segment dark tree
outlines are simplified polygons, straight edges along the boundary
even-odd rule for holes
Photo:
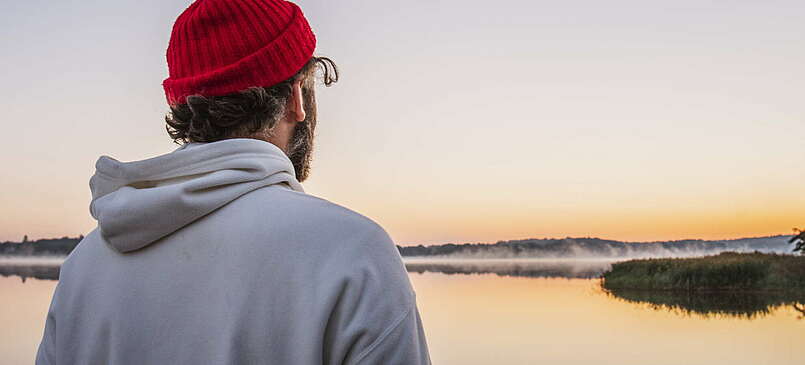
[[[796,234],[789,240],[789,243],[793,243],[795,245],[794,252],[798,252],[805,255],[805,230],[795,228],[794,230]]]

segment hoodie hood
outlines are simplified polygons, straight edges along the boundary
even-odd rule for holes
[[[140,249],[178,230],[246,193],[265,186],[284,183],[295,191],[304,192],[300,183],[296,180],[294,168],[289,158],[280,148],[266,141],[244,138],[235,138],[207,143],[187,143],[170,153],[139,161],[122,162],[103,154],[96,162],[96,171],[90,180],[92,199],[89,212],[97,220],[101,235],[116,250],[123,253]]]

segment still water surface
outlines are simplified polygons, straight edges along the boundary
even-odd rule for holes
[[[781,302],[757,306],[731,306],[733,302],[746,303],[744,298],[721,300],[702,306],[703,298],[657,299],[653,296],[615,295],[602,291],[596,278],[611,262],[602,260],[485,260],[465,261],[406,258],[406,264],[414,287],[434,364],[726,364],[805,364],[805,315],[802,304]],[[15,264],[0,262],[0,364],[28,364],[33,362],[58,271],[52,262],[47,265]]]

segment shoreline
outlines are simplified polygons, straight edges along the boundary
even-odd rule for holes
[[[637,259],[615,263],[601,275],[601,288],[610,291],[620,290],[675,293],[717,293],[721,294],[728,293],[784,293],[805,294],[805,255],[763,253],[757,252],[751,253],[726,252],[721,254],[694,258]]]

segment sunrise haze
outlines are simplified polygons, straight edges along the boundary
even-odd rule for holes
[[[805,113],[802,99],[805,94],[805,3],[801,1],[664,2],[628,1],[514,1],[477,2],[347,1],[298,1],[318,38],[317,54],[330,57],[341,67],[341,79],[333,88],[318,87],[319,119],[312,172],[304,190],[355,210],[379,222],[400,245],[454,242],[483,242],[532,237],[592,236],[631,241],[695,238],[712,239],[789,234],[793,227],[805,227],[805,142]],[[124,162],[148,158],[177,149],[165,131],[166,99],[160,82],[167,76],[165,51],[174,19],[191,1],[158,0],[61,2],[35,0],[0,3],[2,85],[0,93],[4,139],[0,146],[3,177],[0,181],[0,241],[85,235],[97,225],[89,213],[89,180],[98,157],[106,154]]]

